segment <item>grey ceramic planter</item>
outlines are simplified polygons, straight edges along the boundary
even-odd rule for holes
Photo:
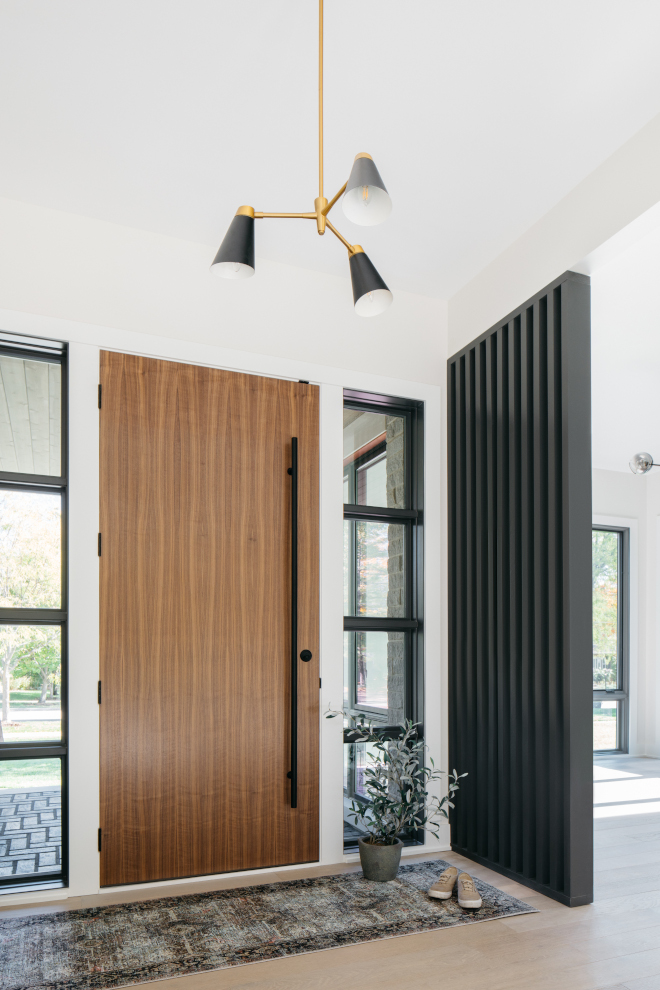
[[[393,845],[381,845],[369,843],[359,837],[358,843],[362,868],[365,879],[376,881],[386,882],[395,879],[399,867],[403,843],[399,838]]]

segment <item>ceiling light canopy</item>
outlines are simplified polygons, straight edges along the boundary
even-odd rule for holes
[[[236,279],[247,278],[255,273],[255,258],[254,220],[265,218],[315,219],[318,235],[324,235],[327,228],[341,241],[348,251],[355,311],[358,316],[374,316],[383,312],[392,303],[392,294],[361,246],[350,244],[326,218],[342,195],[342,209],[347,218],[363,227],[380,223],[390,215],[392,205],[389,195],[371,156],[365,152],[359,153],[355,158],[349,178],[329,203],[323,192],[323,0],[319,0],[319,195],[314,201],[314,211],[297,213],[256,211],[250,206],[239,207],[211,266],[211,271],[225,278]]]

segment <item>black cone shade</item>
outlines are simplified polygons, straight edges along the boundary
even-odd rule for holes
[[[390,291],[368,257],[362,250],[351,255],[349,261],[356,315],[371,316],[379,315],[391,304],[393,297]]]
[[[342,202],[342,209],[347,218],[357,224],[365,226],[374,225],[382,222],[389,216],[392,207],[391,200],[376,166],[371,157],[365,153],[360,153],[354,161]]]
[[[222,277],[236,279],[247,278],[253,275],[255,270],[255,258],[254,217],[243,214],[236,214],[233,219],[211,266],[211,271]]]

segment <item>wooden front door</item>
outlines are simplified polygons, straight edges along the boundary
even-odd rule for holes
[[[101,494],[100,620],[101,714],[101,885],[134,883],[312,861],[318,859],[319,611],[318,538],[318,388],[312,385],[102,351],[100,432]],[[292,645],[292,440],[298,439],[298,637]],[[292,715],[297,715],[297,807],[291,807]],[[297,677],[297,707],[292,713],[292,677]],[[311,650],[312,660],[299,660],[304,650]]]

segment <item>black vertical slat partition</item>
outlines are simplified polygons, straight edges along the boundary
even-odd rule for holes
[[[568,272],[448,361],[450,766],[469,775],[462,782],[452,820],[452,849],[573,907],[593,900],[592,778],[590,289],[588,277]]]

